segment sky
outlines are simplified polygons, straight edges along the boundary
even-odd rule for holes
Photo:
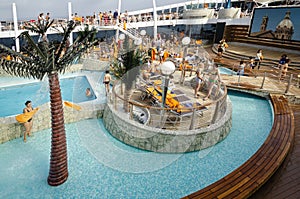
[[[251,29],[250,31],[251,33],[260,31],[260,26],[262,22],[262,18],[267,15],[269,18],[267,26],[267,30],[271,30],[274,31],[276,30],[276,26],[283,20],[287,11],[291,12],[290,18],[293,24],[294,28],[294,33],[291,40],[295,40],[300,41],[300,19],[299,21],[300,13],[300,7],[290,7],[288,8],[264,8],[256,9],[253,16]]]
[[[18,20],[25,20],[36,19],[39,13],[45,13],[50,12],[52,18],[67,18],[68,14],[68,2],[72,2],[72,12],[75,13],[77,12],[79,16],[80,15],[86,16],[91,15],[95,12],[106,11],[112,10],[113,12],[118,6],[118,0],[0,0],[0,21],[13,21],[12,7],[12,3],[16,3]],[[121,12],[124,12],[125,10],[132,11],[141,9],[152,8],[152,0],[122,0]],[[171,4],[173,3],[186,2],[186,0],[156,0],[156,5],[161,6]]]

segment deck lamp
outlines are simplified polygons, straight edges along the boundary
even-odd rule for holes
[[[145,31],[144,29],[140,31],[141,38],[142,48],[143,50],[143,48],[145,44],[145,43],[146,29]],[[147,44],[146,43],[146,45],[147,45]]]
[[[169,80],[170,75],[174,73],[175,71],[175,65],[174,63],[170,61],[165,61],[167,62],[163,62],[160,66],[161,74],[163,75],[164,79],[163,91],[162,96],[162,107],[166,106],[165,105],[167,93],[168,90]]]
[[[185,57],[187,54],[187,47],[190,43],[191,41],[190,37],[184,37],[182,40],[182,44],[184,47],[183,57]]]
[[[121,34],[120,33],[119,38],[118,44],[120,49],[123,49],[123,41],[124,41],[126,36],[124,35],[126,34]]]
[[[144,29],[140,31],[140,35],[143,36],[147,35],[146,34],[146,29],[145,31]]]
[[[125,34],[120,34],[119,37],[120,40],[124,40],[125,38]]]

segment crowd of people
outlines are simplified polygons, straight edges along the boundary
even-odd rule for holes
[[[245,71],[247,68],[248,72],[250,72],[254,69],[260,70],[261,66],[261,62],[262,63],[264,58],[262,49],[258,49],[255,56],[250,56],[248,60],[244,59],[241,59],[237,68],[237,75],[243,76],[246,72]],[[274,68],[277,69],[278,76],[280,80],[284,80],[287,74],[287,73],[290,61],[291,62],[287,55],[285,53],[281,55],[277,64],[275,64]],[[222,57],[219,54],[219,49],[218,52],[218,57]],[[222,52],[224,52],[223,49]]]
[[[74,21],[75,21],[79,24],[99,25],[102,26],[115,25],[118,23],[122,23],[127,22],[125,23],[134,22],[138,22],[151,21],[153,20],[153,16],[149,13],[136,15],[129,15],[127,9],[124,13],[120,12],[116,9],[113,13],[110,9],[110,11],[103,11],[105,12],[100,11],[99,13],[94,12],[93,15],[87,16],[80,16],[76,13],[72,16]]]

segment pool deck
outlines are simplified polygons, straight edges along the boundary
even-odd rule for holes
[[[243,173],[235,172],[236,175],[230,174],[227,179],[227,186],[230,185],[227,189],[220,193],[215,191],[219,190],[219,192],[224,184],[217,182],[206,188],[188,196],[185,198],[208,198],[208,195],[203,196],[199,195],[204,193],[209,194],[215,193],[215,195],[209,195],[215,198],[241,198],[264,199],[300,198],[300,188],[299,184],[300,174],[299,170],[300,162],[300,104],[287,103],[289,104],[278,106],[276,111],[283,109],[277,115],[275,111],[275,123],[274,128],[277,129],[281,126],[287,130],[288,126],[292,127],[289,132],[290,136],[289,138],[285,135],[277,140],[283,143],[292,138],[290,148],[286,158],[280,157],[284,160],[270,179],[264,183],[260,181],[255,182],[249,190],[245,192],[245,184],[254,183],[253,179],[245,177],[238,178],[243,175],[241,174]],[[248,90],[256,90],[260,89],[262,81],[261,77],[242,77],[242,81],[245,84],[235,85],[230,84],[237,81],[237,76],[223,76],[223,80],[229,87],[242,88]],[[231,49],[243,55],[247,56],[251,53],[255,53],[257,48],[263,48],[263,52],[270,59],[277,60],[279,55],[285,52],[274,50],[269,48],[257,47],[245,47],[230,45],[229,49]],[[278,94],[282,95],[286,93],[287,83],[285,82],[280,82],[271,78],[264,83],[264,89],[272,93]],[[300,89],[296,86],[292,84],[286,96],[292,95],[299,100],[300,93]],[[299,52],[287,51],[294,60],[298,59]],[[236,64],[238,60],[227,59],[223,58],[225,62],[229,63]],[[257,183],[264,184],[255,193],[251,193],[250,189],[255,190],[259,187]],[[278,122],[278,115],[282,120],[282,116],[287,118],[279,123]],[[275,103],[281,104],[279,96]],[[271,68],[266,67],[262,67],[263,70],[268,70]],[[279,152],[285,149],[282,146],[281,150],[273,150]],[[279,142],[274,143],[272,148],[276,148],[274,144],[279,144]],[[232,184],[239,180],[241,180],[240,183]],[[274,158],[277,153],[268,158]],[[257,165],[263,165],[261,162],[257,162]],[[270,143],[268,139],[264,145]],[[208,50],[208,52],[212,53],[211,56],[215,56],[213,53]],[[233,181],[229,182],[231,178],[235,178]],[[267,172],[264,169],[260,172]],[[273,133],[274,129],[272,129],[271,134]],[[290,118],[286,116],[290,114]],[[238,196],[234,194],[242,194]],[[253,171],[253,169],[247,168]]]
[[[286,99],[280,96],[285,95],[290,99],[295,98],[299,103],[300,95],[300,89],[295,85],[291,85],[287,93],[286,92],[288,84],[287,82],[280,81],[275,78],[267,77],[262,88],[263,76],[242,76],[238,85],[238,76],[234,75],[222,75],[222,79],[228,87],[235,89],[241,89],[245,90],[272,93],[273,95],[272,99],[275,107],[274,114],[274,126],[266,142],[260,150],[258,154],[253,156],[253,159],[248,160],[246,165],[239,168],[234,172],[225,177],[221,180],[201,190],[186,197],[187,198],[240,198],[263,199],[276,198],[280,199],[285,198],[300,198],[300,188],[299,184],[300,174],[299,170],[300,162],[300,103],[292,105],[291,101],[287,102]],[[242,47],[231,44],[228,49],[247,56],[256,52],[257,47],[249,48],[249,46]],[[277,60],[282,53],[268,48],[262,50],[266,58]],[[300,62],[299,56],[300,52],[296,52],[288,51],[289,56],[295,61]],[[273,171],[265,168],[270,168],[277,170],[270,179],[266,176],[260,174]],[[222,58],[226,63],[238,64],[237,60]],[[262,66],[261,71],[267,71],[272,69],[266,66]],[[208,51],[213,57],[216,55]],[[211,194],[210,197],[206,194]],[[258,191],[255,190],[260,187]]]
[[[291,147],[294,137],[294,124],[293,115],[286,99],[280,95],[271,95],[271,99],[274,107],[274,125],[269,135],[264,143],[256,153],[242,165],[238,168],[223,178],[199,191],[198,191],[184,198],[246,198],[250,196],[266,182],[270,176],[274,174],[283,161]]]

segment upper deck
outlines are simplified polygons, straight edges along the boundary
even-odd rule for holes
[[[109,12],[103,12],[98,14],[94,14],[90,16],[78,16],[77,14],[73,15],[73,20],[77,21],[78,25],[75,31],[79,30],[86,24],[94,26],[100,31],[111,29],[109,30],[117,29],[117,25],[125,21],[128,25],[130,27],[138,29],[138,28],[158,26],[165,26],[188,25],[215,24],[219,22],[225,22],[230,25],[248,25],[250,22],[250,15],[252,7],[245,9],[240,8],[246,3],[243,1],[232,1],[232,7],[228,9],[224,8],[231,7],[220,0],[214,1],[210,0],[206,1],[191,1],[152,8],[122,13],[119,16],[119,21],[115,21]],[[10,21],[2,21],[0,25],[0,38],[16,37],[23,31],[26,24],[30,22],[35,22],[35,20],[18,20],[18,26],[14,27],[14,20]],[[67,18],[63,19],[55,19],[53,27],[47,34],[54,34],[62,31],[61,27],[65,25],[68,20]]]

